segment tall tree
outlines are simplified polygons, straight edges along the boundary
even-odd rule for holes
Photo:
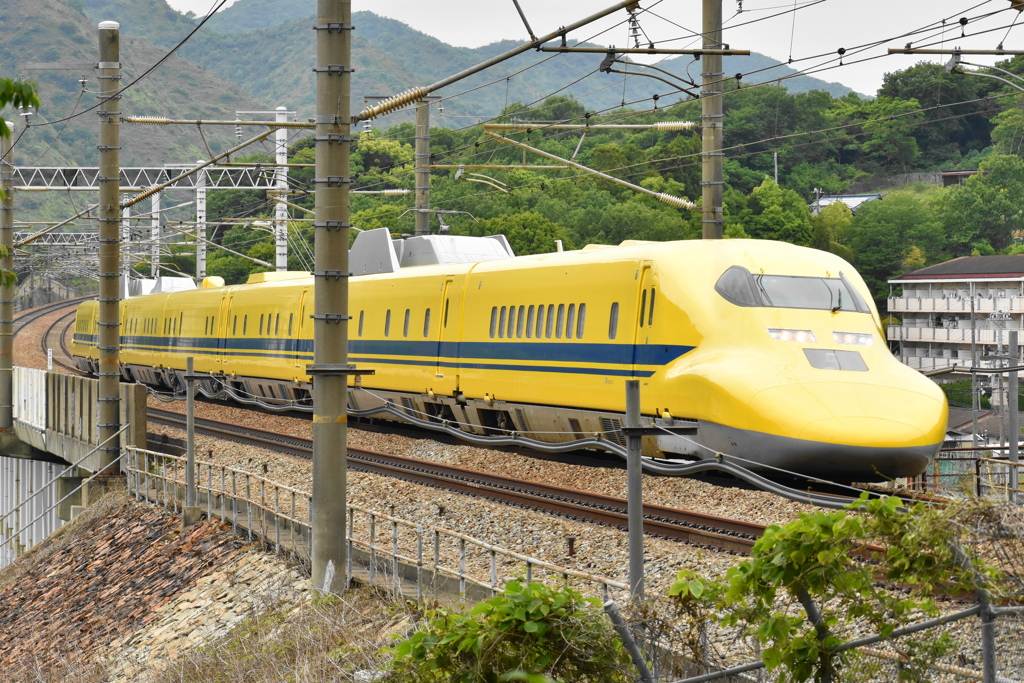
[[[983,239],[997,251],[1009,246],[1015,232],[1024,230],[1024,209],[1020,201],[1024,194],[1024,158],[1008,155],[996,155],[980,165],[980,174],[968,178],[963,185],[951,188],[939,205],[943,225],[952,248],[957,255],[969,255],[973,243]]]
[[[748,206],[749,212],[744,221],[744,229],[750,237],[783,241],[805,246],[811,244],[813,231],[807,203],[796,192],[782,188],[770,178],[765,178],[761,185],[753,190]]]
[[[875,299],[879,301],[886,299],[888,289],[887,280],[902,272],[904,263],[911,254],[911,248],[915,246],[930,256],[936,256],[943,246],[943,232],[940,224],[931,208],[912,194],[896,192],[882,199],[865,204],[860,207],[848,230],[850,244],[856,257],[856,265],[872,292]]]
[[[918,126],[909,132],[921,150],[922,165],[932,166],[948,162],[956,162],[969,151],[987,146],[989,125],[984,116],[970,116],[978,111],[978,103],[972,103],[986,87],[983,79],[947,73],[941,64],[923,62],[904,70],[886,74],[878,94],[879,98],[892,98],[906,101],[917,100],[929,125]]]

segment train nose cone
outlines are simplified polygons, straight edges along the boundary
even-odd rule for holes
[[[766,420],[765,431],[783,437],[792,446],[794,441],[803,445],[798,449],[806,460],[797,469],[801,471],[819,471],[825,476],[846,470],[873,471],[884,477],[912,476],[923,470],[934,456],[945,435],[947,412],[946,402],[939,389],[931,384],[908,388],[872,383],[822,383],[777,386],[759,391],[754,398],[755,408]]]

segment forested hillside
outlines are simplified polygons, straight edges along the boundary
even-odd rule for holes
[[[871,99],[817,81],[816,88],[801,92],[798,79],[763,85],[746,76],[726,83],[724,131],[726,236],[779,239],[834,251],[854,261],[881,299],[892,275],[956,256],[1013,249],[1022,226],[1024,115],[1018,90],[993,80],[946,72],[939,64],[926,63],[890,74]],[[124,113],[194,118],[233,118],[235,110],[287,105],[303,119],[313,114],[311,0],[242,0],[211,22],[148,77],[139,78],[188,35],[199,20],[170,10],[163,0],[15,0],[0,8],[0,25],[9,36],[0,46],[0,70],[13,76],[28,62],[87,62],[95,60],[95,21],[120,20],[125,78]],[[518,139],[654,191],[700,200],[700,138],[696,131],[591,130],[585,135],[546,130],[542,122],[639,123],[674,120],[700,121],[700,103],[680,93],[654,98],[665,86],[651,79],[630,78],[624,92],[620,75],[597,73],[594,55],[559,55],[533,68],[542,58],[532,52],[498,70],[460,83],[432,113],[432,161],[436,164],[548,164],[552,163],[483,136],[480,119],[537,121],[536,128]],[[557,238],[568,248],[633,239],[682,239],[700,235],[700,216],[577,171],[488,168],[432,171],[432,205],[453,231],[470,234],[507,233],[518,254],[550,250]],[[510,42],[473,49],[448,46],[399,22],[362,11],[356,14],[354,108],[362,107],[362,94],[390,94],[430,82],[510,48]],[[95,104],[95,83],[77,72],[54,70],[35,73],[44,103],[16,151],[19,165],[95,164],[95,115],[64,119]],[[361,129],[353,150],[357,190],[413,189],[413,126],[389,120],[373,121],[373,130]],[[234,139],[231,128],[164,128],[125,125],[121,156],[123,165],[182,163],[224,150]],[[228,222],[272,215],[273,209],[260,192],[210,192],[213,237],[236,251],[273,261],[269,235]],[[817,193],[835,194],[910,173],[979,169],[983,172],[960,187],[904,186],[863,207],[855,217],[838,205],[813,218],[807,207]],[[385,226],[396,232],[413,231],[412,196],[354,195],[353,224],[360,229]],[[72,198],[23,199],[34,220],[61,220],[71,213]],[[253,268],[251,262],[227,252],[214,252],[209,271],[237,283]],[[294,265],[307,270],[311,236],[303,211],[293,209]],[[294,168],[291,176],[297,205],[312,208],[312,168]],[[298,137],[291,146],[292,161],[307,164],[315,160],[311,139]],[[662,62],[665,69],[686,77],[689,57]],[[174,264],[185,273],[193,266],[184,246]],[[1024,57],[1002,62],[1001,67],[1024,74]],[[754,66],[727,62],[727,73],[748,74]],[[249,159],[270,160],[267,144]]]
[[[887,278],[956,256],[1019,249],[1013,238],[1024,229],[1024,160],[1017,156],[1024,133],[1024,111],[1019,106],[1019,93],[992,80],[946,73],[940,65],[924,64],[888,75],[875,100],[817,92],[791,94],[781,87],[730,88],[726,95],[726,236],[777,239],[833,251],[855,262],[880,300],[888,293]],[[557,238],[568,248],[633,239],[666,240],[700,236],[700,212],[680,210],[623,187],[573,171],[487,169],[458,174],[453,170],[434,170],[431,202],[436,210],[463,212],[441,215],[456,233],[470,234],[505,233],[519,254],[551,250]],[[595,116],[573,98],[556,95],[537,107],[511,103],[499,120],[538,121],[533,131],[515,136],[563,158],[574,156],[581,163],[655,191],[700,200],[700,140],[697,132],[591,131],[586,135],[544,130],[544,120],[602,123],[647,123],[671,120],[700,120],[700,103],[684,102],[667,108],[635,107]],[[360,135],[353,154],[358,189],[413,188],[413,126],[404,124]],[[864,205],[855,216],[841,203],[812,218],[808,207],[816,189],[825,194],[843,193],[853,181],[919,172],[979,168],[983,171],[959,187],[917,184],[888,191],[884,199]],[[456,164],[548,164],[552,162],[486,138],[479,127],[432,130],[433,163]],[[412,197],[353,196],[353,224],[361,229],[385,226],[396,232],[413,231]],[[273,252],[270,242],[238,227],[218,233],[232,249],[266,256]],[[212,216],[266,212],[258,196],[222,193]],[[222,255],[210,267],[238,281],[251,267],[240,258]],[[293,172],[298,204],[311,207],[312,170]],[[294,161],[308,162],[314,158],[309,138],[292,147]],[[1020,58],[1001,66],[1024,73]],[[297,235],[309,233],[299,221],[293,226]],[[772,179],[778,152],[779,183]]]

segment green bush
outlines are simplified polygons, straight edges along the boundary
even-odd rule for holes
[[[569,588],[553,588],[537,582],[524,583],[510,582],[504,591],[463,614],[441,609],[428,611],[426,623],[409,637],[389,649],[392,656],[387,681],[438,681],[468,683],[488,683],[515,680],[537,681],[546,676],[562,681],[611,683],[633,681],[637,674],[596,598],[586,598]]]

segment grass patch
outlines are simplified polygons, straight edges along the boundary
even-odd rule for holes
[[[367,678],[382,667],[380,649],[391,641],[393,633],[406,631],[410,620],[393,600],[380,592],[368,589],[357,589],[340,596],[321,596],[299,605],[284,603],[266,605],[266,609],[252,614],[224,637],[194,651],[182,653],[161,672],[152,674],[148,679],[156,683],[236,683],[298,681],[313,683],[356,679],[364,671]]]

